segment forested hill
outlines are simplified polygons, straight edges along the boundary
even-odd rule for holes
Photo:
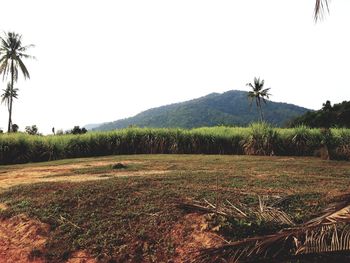
[[[340,103],[335,104],[332,106],[330,101],[327,101],[320,110],[306,113],[298,117],[291,122],[290,126],[292,127],[300,125],[305,125],[313,128],[324,127],[324,128],[335,127],[350,128],[350,101],[344,101]]]
[[[93,130],[110,130],[124,128],[133,125],[140,127],[168,127],[191,128],[207,126],[227,125],[230,126],[244,126],[253,121],[259,120],[259,116],[255,104],[250,107],[250,103],[247,97],[247,92],[243,91],[232,90],[222,93],[213,93],[203,97],[184,102],[153,108],[142,112],[133,117],[102,124]],[[305,113],[308,109],[291,104],[268,101],[267,105],[263,105],[263,109],[266,121],[277,126],[284,126],[287,122],[296,117]]]

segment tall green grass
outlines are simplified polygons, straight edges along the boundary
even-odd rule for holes
[[[304,126],[288,129],[273,128],[269,125],[260,123],[244,128],[237,127],[233,128],[224,127],[199,128],[190,130],[176,129],[131,128],[107,132],[91,132],[81,135],[36,136],[19,133],[15,134],[0,134],[0,164],[8,164],[46,161],[66,158],[87,157],[109,155],[132,154],[245,154],[268,155],[293,155],[310,156],[326,142],[324,136],[320,129],[310,129]],[[333,153],[337,158],[350,159],[350,129],[331,129],[327,144],[332,146]]]

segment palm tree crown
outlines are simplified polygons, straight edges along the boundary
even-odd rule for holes
[[[256,78],[255,76],[254,80],[254,84],[250,83],[249,83],[246,85],[252,88],[252,90],[248,92],[248,97],[250,100],[252,105],[252,101],[255,100],[258,111],[260,110],[260,114],[261,120],[262,122],[264,118],[262,109],[261,105],[261,101],[263,101],[266,105],[266,99],[268,99],[271,94],[269,92],[270,88],[263,89],[264,85],[264,80],[260,80],[260,78]]]
[[[18,75],[19,71],[21,71],[25,79],[30,78],[30,75],[22,59],[34,58],[26,53],[27,49],[34,46],[33,45],[23,46],[22,43],[22,36],[16,33],[12,32],[6,32],[3,37],[0,37],[0,76],[2,73],[4,79],[10,75],[10,79],[9,102],[9,111],[8,132],[12,131],[11,130],[12,122],[12,105],[14,88],[14,84],[18,79]]]
[[[18,99],[18,89],[16,88],[15,87],[12,91],[11,89],[11,85],[9,82],[6,89],[3,89],[4,92],[1,96],[1,103],[4,103],[9,109],[10,102],[10,97]]]

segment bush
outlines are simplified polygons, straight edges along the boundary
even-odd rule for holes
[[[242,145],[244,150],[244,153],[250,155],[274,155],[278,151],[279,145],[279,140],[277,132],[270,125],[266,123],[255,123],[250,126],[250,131],[246,139],[244,140]]]
[[[33,126],[26,126],[25,128],[25,132],[30,135],[38,135],[38,129],[36,125],[31,125]]]

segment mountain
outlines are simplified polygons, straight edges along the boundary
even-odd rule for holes
[[[131,125],[135,125],[139,127],[168,127],[191,128],[207,126],[227,125],[228,126],[247,126],[250,122],[259,120],[259,116],[254,102],[251,107],[247,97],[247,92],[243,91],[232,90],[222,93],[212,93],[206,96],[188,101],[173,104],[150,109],[142,112],[132,117],[102,124],[93,130],[109,130],[125,128]],[[277,126],[284,126],[290,120],[308,111],[308,109],[291,104],[268,101],[266,105],[263,105],[263,111],[267,122]]]
[[[102,124],[100,123],[98,124],[87,124],[83,126],[84,128],[88,130],[92,130],[104,124],[103,122]]]

